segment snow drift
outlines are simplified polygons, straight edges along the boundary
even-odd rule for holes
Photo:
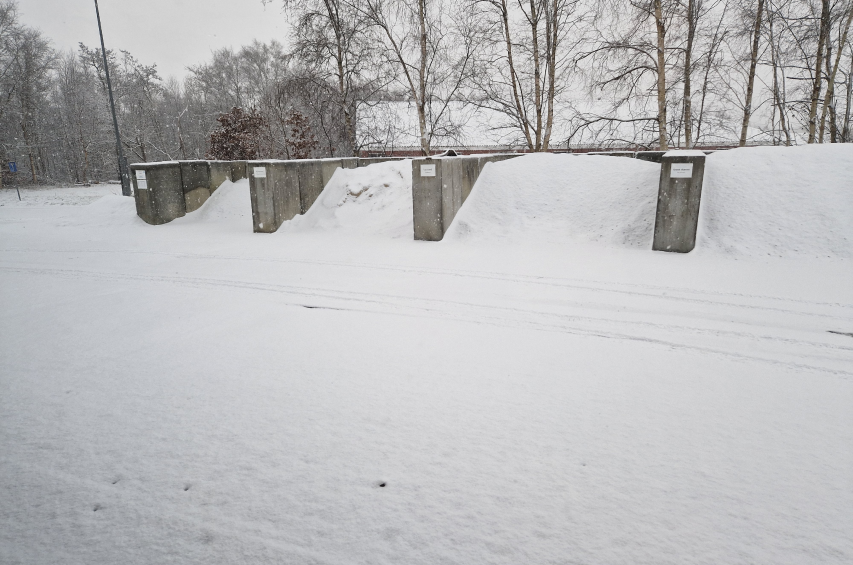
[[[528,242],[532,244],[582,242],[597,242],[634,247],[651,248],[657,191],[660,168],[657,164],[622,157],[534,154],[487,165],[481,174],[469,198],[459,212],[445,237],[448,241],[471,241],[509,239],[518,244]]]
[[[759,147],[728,150],[711,154],[707,160],[696,249],[735,255],[772,256],[853,257],[853,144],[828,144],[793,147]]]
[[[179,224],[206,223],[224,224],[244,231],[252,231],[252,213],[250,192],[248,179],[243,179],[236,182],[226,181],[221,184],[201,207],[197,210],[173,221],[172,223]]]
[[[527,245],[592,243],[648,250],[652,244],[660,165],[622,157],[534,154],[487,165],[444,239],[463,244],[505,242],[523,246]],[[695,253],[741,256],[853,257],[853,146],[846,144],[745,148],[712,153],[707,159]],[[412,238],[411,160],[379,163],[362,168],[337,170],[309,212],[281,225],[280,233],[322,232],[407,239]],[[234,183],[226,181],[199,210],[172,222],[187,227],[204,224],[214,229],[251,230],[251,208],[248,179]],[[137,224],[132,198],[107,196],[58,220],[59,225],[119,226]]]
[[[745,256],[769,256],[853,257],[853,145],[838,145],[746,148],[716,152],[707,157],[696,251]],[[487,165],[444,239],[454,241],[510,240],[517,244],[558,244],[592,242],[648,249],[652,243],[660,167],[656,164],[620,157],[539,154]]]
[[[395,238],[411,238],[413,233],[413,211],[411,191],[411,159],[373,164],[366,167],[354,169],[338,169],[334,174],[313,206],[303,215],[283,224],[278,231],[283,233],[312,230],[341,231],[348,234],[379,235]]]

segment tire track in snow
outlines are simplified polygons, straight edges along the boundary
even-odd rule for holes
[[[498,272],[443,269],[396,265],[304,260],[300,259],[283,259],[188,253],[133,250],[50,250],[4,249],[0,252],[32,252],[65,254],[72,253],[113,253],[167,256],[182,259],[194,259],[236,261],[279,264],[300,264],[432,275],[510,282],[527,283],[555,287],[647,297],[656,299],[673,300],[734,307],[755,309],[812,316],[818,316],[843,320],[853,320],[853,305],[841,302],[825,302],[775,296],[708,290],[695,290],[687,288],[643,284],[529,275],[514,275]],[[716,296],[728,298],[738,298],[849,310],[849,317],[756,304],[711,300],[707,296]],[[645,292],[627,289],[641,289]]]
[[[708,336],[727,336],[761,342],[775,342],[786,347],[785,351],[769,352],[778,355],[791,355],[789,346],[823,349],[840,353],[842,357],[799,351],[792,355],[853,366],[853,347],[768,335],[717,329],[555,313],[493,305],[418,297],[314,288],[257,282],[197,277],[108,273],[82,270],[0,266],[2,271],[80,279],[164,283],[206,289],[230,288],[274,293],[303,299],[286,303],[296,306],[378,314],[389,314],[489,324],[504,327],[511,326],[524,328],[614,339],[637,341],[678,348],[685,348],[739,359],[765,362],[805,370],[811,370],[853,377],[853,371],[778,359],[678,341],[666,337],[631,334],[604,329],[569,325],[568,322],[633,325],[646,330],[657,330],[663,333],[682,335],[686,332]],[[547,318],[554,321],[546,323],[536,318]],[[353,303],[362,304],[361,308],[353,307]],[[331,301],[324,304],[315,304],[319,301]],[[316,303],[306,303],[305,298]]]

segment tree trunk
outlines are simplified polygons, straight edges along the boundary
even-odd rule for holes
[[[329,20],[334,30],[336,43],[335,47],[336,51],[337,74],[341,109],[343,113],[347,138],[353,156],[358,156],[358,151],[353,120],[349,103],[348,90],[346,86],[346,76],[343,63],[344,59],[343,33],[341,27],[341,18],[336,5],[332,0],[325,0],[325,5]]]
[[[853,136],[851,136],[850,128],[851,110],[851,104],[853,97],[853,56],[851,56],[851,67],[847,77],[847,82],[846,101],[844,119],[842,131],[842,137],[841,142],[845,143],[853,141]]]
[[[419,93],[420,95],[417,104],[421,143],[421,147],[424,155],[430,155],[430,140],[428,139],[425,113],[427,50],[426,12],[426,0],[418,0],[420,35]]]
[[[534,104],[536,115],[535,138],[535,145],[533,151],[537,152],[542,150],[542,101],[541,74],[539,54],[538,21],[538,15],[536,9],[536,0],[529,0],[530,11],[529,22],[531,26],[534,67]]]
[[[511,32],[508,23],[508,8],[506,0],[501,0],[501,15],[504,33],[506,42],[507,56],[513,93],[513,97],[519,122],[527,143],[529,149],[533,150],[534,146],[524,106],[522,105],[518,90],[519,83],[514,63],[514,58],[512,50]]]
[[[773,70],[773,86],[774,102],[779,113],[780,125],[781,129],[785,136],[786,141],[785,145],[790,147],[791,141],[785,111],[785,106],[778,80],[778,63],[776,55],[776,48],[773,21],[773,18],[769,18],[769,38],[771,53],[771,63]]]
[[[654,7],[657,35],[657,86],[658,108],[659,144],[660,150],[664,151],[668,150],[667,131],[666,98],[665,59],[665,35],[666,31],[663,19],[662,0],[654,0]]]
[[[546,102],[547,106],[547,112],[543,142],[543,151],[547,151],[549,147],[551,134],[553,125],[554,105],[556,86],[555,82],[557,53],[557,49],[559,38],[559,6],[560,0],[551,0],[551,5],[552,9],[550,15],[549,20],[546,20],[548,32],[547,66],[549,75],[548,80],[547,98]]]
[[[699,114],[697,120],[697,125],[695,139],[697,144],[701,137],[701,127],[703,122],[705,105],[707,95],[711,69],[714,58],[725,35],[725,30],[721,35],[720,31],[724,22],[726,13],[726,7],[724,6],[721,16],[717,23],[716,28],[708,49],[704,75],[702,85]]]
[[[740,148],[746,146],[748,128],[751,115],[751,108],[753,95],[755,74],[757,64],[760,34],[764,3],[764,0],[758,0],[756,15],[753,32],[753,38],[747,87],[741,133],[739,144]]]
[[[814,143],[816,139],[817,122],[817,109],[820,97],[822,85],[822,72],[824,53],[829,32],[829,16],[830,0],[822,0],[822,7],[818,45],[814,70],[814,79],[809,112],[809,130],[808,143]]]
[[[683,118],[684,122],[685,147],[689,149],[692,145],[692,126],[691,122],[692,118],[691,95],[692,51],[695,34],[696,24],[696,13],[695,0],[688,0],[687,14],[688,32],[684,66],[684,90],[683,94],[684,106]]]
[[[823,143],[827,113],[828,109],[832,103],[834,96],[834,89],[836,76],[840,63],[842,54],[847,41],[848,33],[850,27],[853,20],[853,6],[850,7],[849,12],[843,25],[839,47],[836,55],[834,64],[830,65],[830,50],[827,49],[826,65],[827,67],[828,80],[827,89],[822,109],[819,136],[820,142]]]

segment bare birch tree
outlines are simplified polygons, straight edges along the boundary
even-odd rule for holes
[[[397,81],[414,105],[417,113],[420,147],[423,154],[429,155],[435,138],[452,137],[456,132],[456,125],[449,118],[451,103],[461,97],[464,86],[472,71],[475,35],[467,10],[462,6],[456,6],[451,10],[444,0],[363,0],[355,4],[380,35],[386,59],[398,69]]]
[[[575,12],[578,2],[574,0],[472,0],[471,5],[476,11],[479,35],[477,61],[478,72],[474,76],[475,95],[472,102],[506,116],[509,130],[516,131],[530,151],[548,151],[554,130],[555,108],[568,70],[566,66],[568,56],[576,42],[566,41],[569,30],[576,27],[581,19]]]
[[[764,0],[757,0],[753,27],[751,33],[751,46],[747,84],[744,103],[744,110],[739,143],[741,147],[745,146],[747,141],[747,134],[750,120],[752,113],[752,106],[755,77],[759,56],[759,43],[761,35],[762,24],[764,13]]]
[[[826,64],[827,70],[827,88],[821,113],[819,133],[819,141],[823,144],[828,109],[832,115],[830,123],[831,135],[831,141],[835,144],[837,136],[837,130],[836,121],[834,118],[835,108],[834,104],[835,88],[835,84],[842,57],[847,40],[849,30],[853,21],[853,2],[849,2],[845,10],[842,14],[840,25],[838,46],[836,52],[835,60],[830,65],[831,41],[827,50]]]

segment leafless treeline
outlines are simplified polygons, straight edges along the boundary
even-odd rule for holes
[[[279,43],[254,43],[239,50],[220,49],[209,61],[189,68],[185,79],[164,78],[127,52],[108,52],[123,142],[131,162],[204,157],[218,114],[234,107],[256,108],[265,118],[264,153],[270,157],[289,157],[288,128],[294,113],[304,116],[317,143],[316,156],[354,154],[365,147],[412,143],[428,154],[437,145],[491,141],[536,151],[590,144],[603,146],[680,147],[726,143],[798,143],[851,142],[852,0],[346,0],[266,0],[272,9],[280,7],[294,29],[287,50]],[[18,24],[15,0],[0,0],[0,158],[16,161],[28,177],[80,181],[116,177],[115,155],[100,51],[83,45],[75,52],[56,52],[38,31]],[[480,138],[471,140],[471,122],[479,124]]]

